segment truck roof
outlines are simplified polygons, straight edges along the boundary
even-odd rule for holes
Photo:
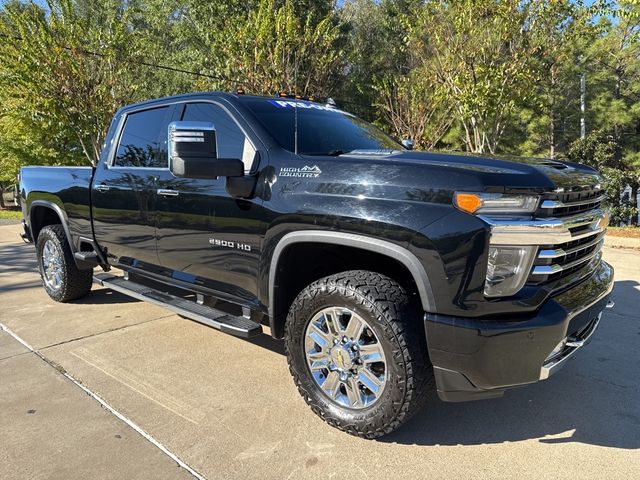
[[[196,99],[205,97],[218,98],[223,98],[232,102],[242,101],[244,99],[257,99],[272,100],[276,99],[287,100],[294,100],[290,97],[283,97],[279,95],[268,96],[266,95],[251,95],[241,94],[219,91],[209,91],[207,92],[195,92],[170,96],[151,99],[126,105],[118,109],[118,113],[128,110],[146,106],[152,106],[159,103],[166,103],[169,101],[187,101],[191,99]],[[301,101],[316,103],[318,102],[304,98]]]

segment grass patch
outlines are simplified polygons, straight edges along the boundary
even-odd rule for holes
[[[607,235],[612,236],[618,237],[635,238],[640,238],[640,227],[613,227],[609,226],[607,230]]]
[[[20,209],[0,209],[0,219],[5,219],[18,220],[22,219],[22,213]]]

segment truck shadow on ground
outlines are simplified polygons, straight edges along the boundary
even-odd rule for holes
[[[96,287],[94,284],[94,287],[90,294],[82,299],[76,300],[73,303],[81,305],[96,304],[121,304],[138,302],[138,300],[118,292],[104,288]]]
[[[435,393],[431,395],[426,407],[397,432],[382,438],[381,442],[421,445],[477,445],[519,441],[538,438],[539,443],[553,444],[575,442],[624,449],[640,449],[640,350],[638,346],[640,339],[640,314],[636,308],[640,301],[640,283],[633,281],[617,281],[612,298],[616,303],[616,308],[606,312],[592,342],[567,363],[565,367],[547,381],[509,391],[500,399],[455,404],[441,402]]]
[[[32,246],[25,244],[0,244],[0,292],[7,292],[32,288],[42,286],[38,278],[31,278],[27,280],[19,274],[27,272],[35,272],[37,275],[37,265],[35,259],[35,253]]]
[[[36,259],[34,246],[29,244],[0,244],[0,292],[8,292],[42,287],[39,275]],[[82,299],[74,301],[74,303],[81,304],[112,304],[136,302],[137,300],[117,292],[106,289],[99,289],[94,286],[91,294]],[[32,273],[34,275],[28,281],[19,275],[25,273]]]

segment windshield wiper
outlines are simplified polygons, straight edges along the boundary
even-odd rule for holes
[[[337,149],[326,152],[302,152],[301,154],[305,155],[314,156],[339,156],[348,153],[350,153],[350,151],[346,151],[338,149]]]
[[[327,153],[328,156],[339,156],[348,152],[339,149],[335,149]]]

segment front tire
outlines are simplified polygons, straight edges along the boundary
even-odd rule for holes
[[[434,379],[428,358],[420,311],[410,300],[409,296],[401,286],[389,277],[369,271],[348,271],[320,279],[307,287],[297,296],[288,313],[285,335],[285,348],[291,373],[301,394],[313,411],[329,424],[350,434],[365,438],[375,438],[390,433],[399,427],[421,408],[429,390],[434,387]]]
[[[79,270],[76,265],[62,225],[56,224],[44,227],[39,233],[36,245],[38,267],[44,287],[48,295],[55,301],[64,303],[84,297],[89,293],[92,287],[93,270]]]

